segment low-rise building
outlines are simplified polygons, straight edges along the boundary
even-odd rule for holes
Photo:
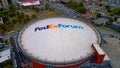
[[[115,22],[113,22],[113,24],[120,27],[120,19],[119,19]]]
[[[47,0],[50,2],[59,2],[61,0]]]
[[[19,0],[20,7],[21,6],[33,6],[40,5],[40,1],[38,0]]]
[[[4,63],[10,60],[11,58],[10,53],[10,49],[5,49],[7,50],[0,51],[0,63]]]
[[[109,25],[109,27],[115,30],[120,32],[120,19],[118,19],[118,20],[112,23],[112,25]]]
[[[3,20],[1,16],[0,19],[0,24],[3,24]]]
[[[13,5],[15,5],[19,3],[19,0],[12,0]]]
[[[3,8],[2,4],[0,2],[0,8]]]
[[[97,18],[96,20],[92,20],[93,23],[97,25],[106,25],[106,24],[109,20],[106,18]]]

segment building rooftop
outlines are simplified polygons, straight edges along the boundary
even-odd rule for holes
[[[27,6],[38,5],[40,4],[39,0],[20,0],[19,3],[19,4],[23,6]]]
[[[6,50],[0,52],[0,63],[4,62],[10,59],[11,59],[10,53],[10,49],[6,49]]]
[[[120,19],[116,20],[118,21],[113,22],[114,25],[119,26],[120,26]]]
[[[46,19],[40,20],[34,23],[23,29],[20,34],[19,37],[18,41],[20,44],[21,49],[28,55],[33,58],[40,61],[55,63],[69,63],[74,62],[80,60],[82,60],[92,55],[94,52],[91,47],[92,43],[98,43],[98,36],[96,32],[89,26],[82,22],[77,20],[66,18],[50,18]],[[49,27],[52,29],[47,29],[46,25],[49,25]],[[53,24],[51,25],[55,27],[53,29],[49,24]],[[60,28],[57,28],[58,27]]]
[[[1,44],[0,42],[0,48],[4,47],[3,46],[2,42]]]
[[[104,18],[98,18],[95,20],[92,21],[99,24],[104,24],[109,21],[108,19]]]
[[[102,49],[99,44],[93,44],[94,47],[98,53],[99,54],[105,54],[105,53]]]
[[[3,20],[1,16],[0,19],[0,24],[3,24]]]

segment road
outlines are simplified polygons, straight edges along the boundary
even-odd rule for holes
[[[88,23],[86,19],[83,17],[81,13],[77,12],[74,10],[68,7],[61,3],[52,3],[47,1],[49,0],[42,0],[43,1],[41,2],[48,3],[50,7],[54,9],[62,15],[66,17],[69,17],[74,18],[80,20],[85,21],[85,23],[89,24],[91,23]],[[110,35],[111,34],[116,36],[120,36],[120,35],[115,33],[104,30],[100,29],[98,29],[102,35],[102,36],[106,35]],[[8,38],[17,34],[17,32],[13,32],[15,33],[3,35],[2,38]],[[79,0],[75,0],[77,1]]]
[[[79,17],[83,18],[79,12],[77,12],[74,10],[68,7],[61,3],[54,3],[56,2],[53,3],[49,2],[46,0],[41,0],[45,3],[48,3],[50,8],[52,8],[59,12],[61,15],[74,18],[81,18]]]
[[[46,0],[42,0],[42,2],[47,3],[48,3],[50,7],[54,9],[62,15],[66,17],[70,17],[73,18],[87,22],[87,20],[85,20],[85,18],[78,12],[77,12],[74,10],[68,7],[63,4],[59,3],[53,3],[49,2]],[[120,36],[120,35],[112,32],[107,31],[100,29],[98,29],[102,35],[102,36],[106,35],[110,35],[111,34],[116,36]],[[2,38],[8,38],[17,34],[19,32],[13,32],[15,33],[3,35]]]
[[[82,16],[81,15],[80,13],[76,12],[76,11],[71,9],[60,3],[50,3],[50,6],[53,7],[55,7],[53,8],[59,11],[57,12],[61,12],[59,13],[66,15],[68,17],[70,17],[78,19],[83,21],[84,20],[86,19]],[[120,34],[118,34],[108,31],[100,29],[98,29],[102,36],[109,35],[113,35],[119,37],[120,37]],[[84,21],[86,22],[88,21]],[[90,24],[91,23],[89,23],[89,24]],[[87,23],[87,24],[88,24],[88,23]]]
[[[118,38],[119,39],[120,38],[120,34],[119,34],[112,32],[108,31],[98,28],[97,28],[101,34],[103,38],[104,37],[108,37],[112,36]]]
[[[16,43],[14,37],[11,37],[11,49],[12,47],[11,51],[12,49],[12,54],[14,61],[15,65],[16,63],[15,68],[21,68],[21,62],[19,56],[18,58],[19,54],[16,47]]]
[[[45,0],[41,0],[44,2],[49,4],[51,8],[53,8],[64,16],[69,17],[75,18],[81,20],[79,19],[84,19],[83,15],[82,17],[81,14],[72,9],[71,9],[64,5],[60,3],[49,3],[49,2]],[[18,66],[19,68],[21,64],[20,63],[20,58],[19,60],[17,50],[15,40],[13,37],[13,36],[17,35],[18,32],[15,32],[15,33],[3,35],[2,38],[7,38],[12,37],[11,44],[12,42],[12,48],[14,49],[12,49],[14,53],[13,52],[14,56],[14,57],[17,62],[16,63]],[[102,36],[107,35],[113,34],[111,35],[115,34],[113,35],[120,37],[120,35],[115,33],[103,30],[99,29],[98,29],[102,35]]]

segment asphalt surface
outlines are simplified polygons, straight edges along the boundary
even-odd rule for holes
[[[110,39],[110,37],[107,37],[103,39],[106,41],[106,44],[103,44],[102,47],[109,57],[110,57],[112,66],[114,67],[112,68],[120,68],[120,40],[119,39],[115,37],[111,37]]]
[[[112,36],[110,37],[114,36],[112,37],[117,37],[119,39],[120,38],[120,34],[119,34],[112,32],[101,29],[97,28],[98,29],[100,33],[103,38],[108,37]]]
[[[19,56],[18,58],[19,54],[17,50],[15,41],[14,37],[9,38],[11,39],[11,43],[12,53],[14,61],[14,62],[16,65],[15,64],[16,68],[21,68],[21,62]]]
[[[62,15],[68,17],[70,17],[78,19],[84,19],[83,15],[82,17],[81,14],[67,7],[63,4],[59,3],[51,3],[45,0],[41,0],[44,2],[49,4],[51,8],[53,8],[57,11]],[[12,48],[13,52],[14,58],[17,62],[16,61],[17,67],[18,68],[22,67],[19,65],[21,65],[20,60],[18,57],[18,55],[16,45],[15,40],[13,36],[14,36],[18,33],[16,31],[15,33],[3,35],[2,37],[4,38],[8,38],[11,37],[11,42],[12,44],[11,45],[13,49]],[[119,37],[120,37],[120,34],[118,34],[111,32],[99,29],[98,29],[103,37],[106,37],[112,35]]]
[[[49,2],[46,0],[41,0],[45,3],[48,3],[50,8],[52,8],[59,12],[61,15],[69,17],[76,18],[82,17],[83,18],[79,12],[77,12],[74,10],[68,7],[61,3],[54,3],[56,2],[52,3],[54,2]]]

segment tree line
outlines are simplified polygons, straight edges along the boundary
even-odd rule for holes
[[[85,13],[86,12],[86,8],[85,8],[83,3],[81,2],[78,3],[73,0],[69,0],[69,1],[66,5],[71,8],[81,13]]]
[[[115,14],[120,16],[120,7],[118,8],[113,8],[109,5],[106,5],[107,12],[108,12],[112,15],[114,15]]]
[[[2,17],[4,24],[0,24],[0,34],[4,34],[4,33],[15,29],[13,28],[18,26],[15,25],[23,24],[27,23],[30,19],[30,18],[34,17],[33,18],[37,16],[33,15],[30,17],[31,16],[24,14],[26,13],[20,12],[18,11],[15,6],[11,5],[10,5],[8,10],[5,10],[1,8],[0,11],[0,17]]]

